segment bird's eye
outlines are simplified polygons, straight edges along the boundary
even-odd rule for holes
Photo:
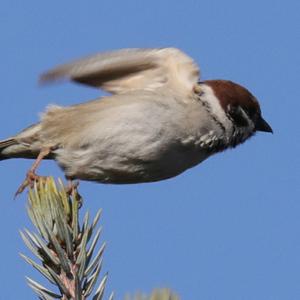
[[[230,105],[228,108],[228,113],[229,117],[233,120],[236,126],[243,127],[248,126],[248,121],[246,116],[245,115],[245,111],[238,105]]]
[[[243,109],[245,112],[250,118],[251,119],[253,119],[257,113],[258,112],[254,109],[250,108],[243,108]]]

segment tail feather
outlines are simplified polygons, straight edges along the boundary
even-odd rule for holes
[[[0,142],[0,161],[3,160],[11,158],[34,158],[35,154],[31,151],[29,146],[20,142],[13,138],[11,138],[1,141]]]
[[[39,147],[33,151],[32,146],[37,140],[37,134],[40,129],[40,123],[32,125],[23,130],[18,134],[14,136],[4,140],[0,141],[0,160],[12,158],[35,158],[39,152]]]
[[[10,138],[5,140],[0,141],[0,150],[4,149],[9,146],[17,144],[17,142],[14,138]]]
[[[17,142],[14,138],[10,138],[5,140],[0,141],[0,160],[3,160],[8,158],[3,152],[6,148],[17,144]]]

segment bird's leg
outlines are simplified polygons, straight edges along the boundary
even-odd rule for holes
[[[74,192],[77,193],[77,189],[79,184],[79,181],[75,181],[72,179],[68,179],[68,182],[65,188],[66,192],[70,197]]]
[[[30,172],[34,174],[35,174],[35,172],[38,167],[43,159],[44,158],[51,153],[51,148],[49,147],[47,148],[43,148],[40,152],[37,158],[31,167],[28,173],[30,173]]]
[[[51,153],[51,148],[49,147],[47,148],[43,148],[40,152],[35,161],[29,170],[26,175],[26,177],[22,184],[20,186],[15,194],[15,197],[20,194],[24,191],[26,187],[31,186],[32,186],[34,182],[39,180],[43,177],[37,175],[35,172],[38,167],[43,159],[44,158]]]
[[[74,201],[78,201],[78,207],[81,208],[82,204],[82,198],[80,194],[78,192],[79,181],[74,181],[74,179],[72,179],[68,178],[68,182],[65,188],[66,192],[68,196],[73,196],[74,200]]]

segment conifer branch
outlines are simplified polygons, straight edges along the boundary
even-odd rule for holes
[[[71,196],[67,194],[63,185],[60,180],[57,185],[53,178],[47,178],[46,181],[36,183],[33,188],[29,191],[27,212],[37,232],[32,232],[26,229],[20,235],[28,248],[39,261],[39,263],[23,254],[20,255],[31,265],[43,275],[47,280],[58,288],[59,292],[53,292],[30,278],[27,278],[28,284],[36,293],[40,299],[47,300],[57,299],[66,300],[84,300],[88,299],[97,300],[102,300],[107,279],[107,273],[102,279],[95,289],[101,270],[105,244],[103,244],[95,255],[93,255],[101,233],[101,229],[96,229],[101,213],[100,209],[91,223],[89,220],[89,212],[85,214],[82,225],[79,224],[79,210],[81,202],[81,196],[74,190]],[[95,290],[93,297],[89,298],[94,290]],[[114,297],[111,295],[110,300]]]
[[[101,228],[97,229],[97,225],[101,215],[101,210],[98,211],[91,223],[89,212],[85,213],[81,226],[79,220],[79,211],[82,201],[80,196],[75,189],[70,197],[66,191],[61,181],[57,184],[51,176],[44,181],[37,182],[29,191],[27,212],[37,232],[35,232],[24,229],[20,234],[25,244],[39,262],[22,254],[21,257],[32,266],[48,280],[52,285],[56,286],[58,291],[54,291],[50,290],[34,280],[28,277],[27,278],[28,285],[32,288],[41,300],[51,300],[55,299],[66,300],[104,300],[104,292],[107,280],[107,273],[103,276],[96,289],[96,286],[102,266],[105,244],[104,242],[100,248],[94,256],[96,246],[101,234]],[[146,296],[140,293],[132,297],[127,296],[124,300],[179,300],[179,297],[173,293],[168,289],[155,289],[150,296]],[[109,296],[109,300],[113,300],[113,293]],[[94,290],[94,296],[91,296]]]

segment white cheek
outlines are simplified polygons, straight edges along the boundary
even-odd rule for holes
[[[209,104],[209,107],[212,114],[222,123],[226,130],[227,131],[231,131],[232,127],[231,121],[230,121],[226,115],[226,114],[221,106],[219,101],[215,95],[212,88],[209,86],[205,84],[201,86],[202,91],[204,92],[201,96],[202,100]]]

